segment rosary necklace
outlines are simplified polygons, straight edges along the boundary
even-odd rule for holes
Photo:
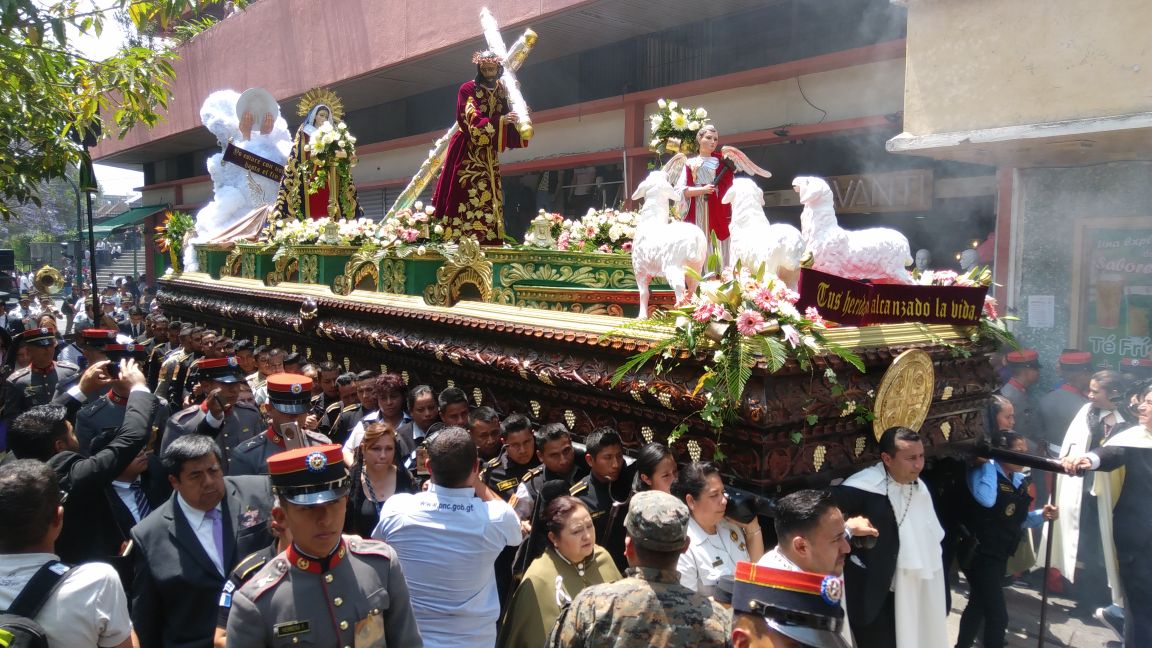
[[[903,491],[903,485],[898,484],[898,492],[905,503],[903,512],[898,521],[898,528],[900,528],[907,517],[909,512],[912,495],[910,491],[906,497]],[[885,477],[886,495],[891,499],[889,492],[889,487],[890,477],[886,470]]]

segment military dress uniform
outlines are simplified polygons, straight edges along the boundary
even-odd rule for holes
[[[185,381],[190,367],[196,358],[194,353],[181,348],[165,359],[160,371],[158,384],[155,390],[158,396],[166,397],[171,402],[182,407],[184,400]]]
[[[534,454],[532,462],[525,464],[519,464],[511,461],[507,455],[507,451],[505,447],[498,456],[488,461],[483,467],[481,477],[488,486],[503,499],[509,501],[524,477],[529,471],[541,464]]]
[[[382,542],[343,535],[326,557],[309,556],[294,544],[263,567],[245,584],[237,589],[226,582],[219,606],[230,608],[227,624],[227,646],[244,647],[306,645],[387,648],[424,646],[411,607],[408,588],[394,549]],[[275,493],[288,506],[312,506],[341,501],[348,496],[348,474],[339,445],[297,448],[271,457],[269,471]]]
[[[10,424],[15,417],[35,406],[49,404],[55,395],[66,390],[79,379],[80,370],[77,365],[63,361],[56,361],[43,368],[26,367],[13,371],[8,377],[4,384],[0,418]],[[55,329],[45,327],[26,330],[15,336],[15,341],[20,344],[48,347],[56,344]]]
[[[82,454],[89,455],[91,442],[103,431],[119,429],[123,423],[128,397],[116,394],[111,388],[107,393],[84,404],[77,412],[74,429]],[[139,346],[115,342],[117,332],[109,330],[89,329],[82,334],[86,346],[99,348],[110,361],[117,362],[138,356]],[[157,398],[157,403],[152,419],[149,423],[150,435],[147,447],[156,450],[170,414],[170,410],[167,401],[162,398]]]
[[[268,474],[268,459],[296,444],[309,446],[326,445],[332,442],[326,437],[311,430],[301,429],[302,437],[297,443],[291,443],[282,436],[282,432],[274,429],[271,423],[263,433],[250,439],[239,446],[234,454],[231,466],[232,474],[242,474],[251,475]],[[265,385],[267,389],[269,406],[284,414],[296,415],[307,413],[310,407],[312,380],[305,375],[282,373],[269,376]]]
[[[217,629],[221,631],[226,631],[228,619],[231,613],[232,595],[255,576],[263,567],[278,555],[278,541],[265,548],[257,551],[247,556],[239,562],[229,575],[219,602],[218,608]]]
[[[128,399],[109,390],[106,394],[83,405],[77,414],[74,431],[80,446],[81,453],[86,455],[90,454],[91,441],[104,431],[119,429],[123,423]],[[169,418],[170,411],[167,401],[158,397],[153,416],[149,424],[151,435],[146,447],[156,450]]]
[[[761,617],[769,623],[751,630],[753,640],[763,638],[755,633],[768,629],[770,639],[777,632],[800,645],[816,648],[850,648],[843,636],[845,614],[841,603],[844,590],[842,579],[835,575],[779,569],[746,562],[738,562],[733,580],[732,610],[736,613]]]
[[[253,475],[268,474],[267,459],[287,449],[287,441],[269,426],[263,433],[249,439],[238,446],[234,451],[229,474],[240,475]],[[311,430],[305,430],[305,444],[311,446],[325,445],[331,443],[327,437]]]
[[[231,472],[231,463],[241,445],[259,435],[265,424],[263,417],[255,407],[245,402],[237,402],[225,415],[221,427],[212,427],[207,420],[207,404],[192,405],[171,416],[168,420],[163,437],[162,447],[166,447],[175,439],[186,434],[197,433],[214,438],[220,447],[224,460],[224,474],[247,474]]]
[[[168,420],[161,445],[161,451],[182,435],[196,433],[214,438],[220,448],[224,459],[223,467],[225,474],[250,474],[235,472],[232,463],[239,447],[245,442],[259,435],[265,424],[263,417],[254,406],[238,401],[224,412],[223,422],[214,426],[208,419],[209,408],[207,401],[197,405],[192,405],[179,411]],[[202,359],[198,364],[205,379],[224,384],[240,382],[244,378],[233,356],[224,358]]]
[[[357,403],[346,407],[342,407],[338,417],[336,417],[329,431],[324,433],[327,436],[335,443],[343,444],[347,441],[352,431],[364,416],[371,412],[366,412],[361,404]]]

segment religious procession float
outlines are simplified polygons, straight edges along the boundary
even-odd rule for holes
[[[804,207],[801,230],[765,220],[762,192],[751,176],[768,175],[733,147],[719,147],[706,110],[661,100],[651,122],[653,152],[669,161],[646,178],[632,195],[640,210],[592,210],[577,220],[541,212],[521,243],[504,239],[498,152],[530,143],[533,127],[514,75],[536,39],[530,29],[506,50],[490,16],[484,16],[489,51],[476,54],[477,78],[460,87],[456,123],[441,139],[382,221],[362,219],[352,178],[356,141],[342,120],[340,100],[325,89],[308,92],[298,106],[304,122],[292,136],[271,94],[259,89],[212,93],[201,113],[223,150],[208,162],[216,198],[194,217],[173,213],[157,239],[170,253],[174,268],[160,281],[159,302],[174,316],[357,369],[400,373],[407,383],[462,387],[475,405],[528,414],[539,423],[563,422],[579,437],[601,426],[612,426],[633,449],[650,440],[668,443],[680,457],[716,460],[733,483],[760,492],[826,482],[876,458],[877,434],[894,424],[918,428],[935,454],[976,442],[986,432],[985,404],[997,381],[985,355],[1008,337],[987,293],[988,271],[912,273],[908,241],[894,230],[845,231],[837,225],[831,190],[819,177],[793,181]],[[434,200],[426,206],[415,199],[438,176]]]

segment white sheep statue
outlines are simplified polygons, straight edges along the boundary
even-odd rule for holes
[[[796,288],[805,247],[800,231],[790,225],[781,223],[770,224],[765,215],[763,192],[752,178],[742,177],[734,180],[722,199],[722,203],[732,205],[730,252],[732,260],[741,262],[743,268],[755,272],[762,264],[766,273],[775,274],[791,288]]]
[[[703,231],[694,224],[669,220],[669,204],[675,197],[674,188],[663,171],[655,170],[639,185],[632,196],[633,201],[643,198],[643,205],[639,212],[632,246],[632,264],[639,291],[639,319],[648,318],[649,284],[654,277],[663,276],[675,292],[677,303],[682,302],[695,288],[695,281],[685,273],[685,268],[690,267],[699,274],[707,258],[707,242]]]
[[[851,279],[867,279],[876,283],[913,284],[914,280],[908,268],[913,262],[908,241],[900,232],[887,228],[873,228],[861,230],[844,230],[838,224],[833,205],[833,194],[827,182],[820,178],[800,176],[794,179],[793,187],[804,207],[801,217],[801,230],[807,253],[812,255],[812,269]]]

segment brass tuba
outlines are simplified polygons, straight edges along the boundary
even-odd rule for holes
[[[46,265],[37,271],[34,277],[34,285],[37,291],[42,294],[55,294],[62,290],[64,281],[60,272],[52,266]]]

